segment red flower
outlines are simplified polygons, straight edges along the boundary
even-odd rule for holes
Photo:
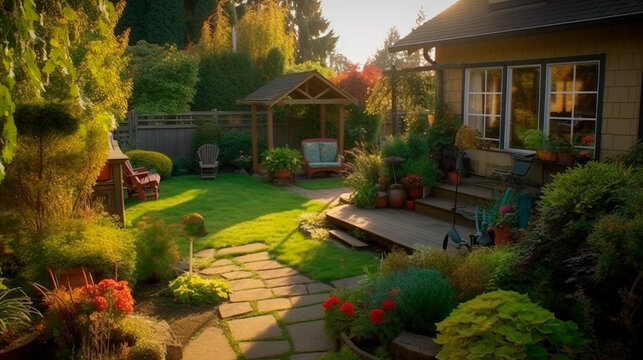
[[[103,293],[107,291],[110,288],[114,287],[116,284],[115,280],[111,279],[103,279],[98,283],[98,287]]]
[[[326,311],[333,307],[333,306],[341,304],[341,300],[337,297],[333,295],[331,295],[322,305],[323,307]]]
[[[595,137],[592,135],[587,135],[581,139],[581,145],[584,145],[593,144],[595,140]]]
[[[502,215],[504,215],[508,213],[512,213],[516,210],[516,206],[514,205],[504,205],[500,207],[499,212]]]
[[[343,313],[348,316],[353,316],[354,314],[354,307],[352,303],[348,301],[345,302],[345,303],[341,305],[340,310]]]
[[[99,311],[104,311],[107,307],[107,300],[105,297],[101,296],[96,296],[93,301],[94,303],[94,307]]]
[[[390,299],[386,299],[388,300],[383,301],[381,305],[381,309],[389,311],[390,310],[395,310],[396,307],[394,302]]]
[[[382,309],[377,308],[372,310],[371,311],[369,315],[370,320],[374,325],[378,325],[384,322],[384,313]]]

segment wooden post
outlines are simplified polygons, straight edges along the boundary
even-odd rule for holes
[[[320,107],[320,136],[321,138],[325,138],[325,132],[326,112],[326,108],[325,104],[321,104]]]
[[[345,110],[344,108],[344,104],[340,104],[339,112],[339,116],[338,143],[338,154],[342,155],[343,157],[344,153],[344,114]]]
[[[269,150],[273,149],[274,143],[273,119],[273,117],[272,106],[269,106],[267,110],[267,126],[268,144],[268,148]]]
[[[251,105],[251,121],[252,143],[252,162],[253,162],[252,166],[253,172],[257,173],[259,171],[258,154],[258,143],[257,136],[258,138],[257,129],[257,116],[256,105]]]

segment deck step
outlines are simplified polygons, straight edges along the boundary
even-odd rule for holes
[[[423,199],[416,199],[415,202],[416,203],[415,210],[419,213],[448,221],[453,221],[453,214],[452,210],[453,206],[453,199],[438,197],[430,197]],[[457,203],[456,216],[456,223],[467,226],[475,226],[475,222],[472,220],[475,213],[475,206],[465,203],[459,202]]]
[[[362,248],[369,247],[370,245],[357,239],[346,232],[338,229],[329,230],[329,234],[339,240],[355,248]]]

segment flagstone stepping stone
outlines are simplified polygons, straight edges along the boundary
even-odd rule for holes
[[[227,339],[222,329],[214,327],[207,327],[196,339],[192,340],[184,349],[183,354],[183,360],[236,360],[237,356],[229,344]],[[216,348],[216,352],[212,350]]]
[[[237,303],[229,303],[221,304],[218,309],[220,314],[222,318],[227,318],[247,313],[252,311],[252,307],[250,306],[249,302],[241,302]]]
[[[273,299],[270,299],[257,301],[257,305],[258,311],[263,312],[279,310],[288,309],[292,307],[291,301],[287,298],[277,298]]]
[[[231,260],[227,259],[219,259],[211,264],[211,267],[217,267],[222,266],[233,265],[233,263]]]
[[[292,296],[308,294],[305,285],[299,285],[292,285],[274,288],[272,288],[272,291],[275,296]]]
[[[250,289],[260,288],[264,288],[265,284],[261,280],[257,279],[242,279],[238,280],[233,280],[228,282],[229,288],[233,291],[238,291]]]
[[[285,310],[278,312],[279,318],[286,323],[295,323],[313,320],[323,319],[325,311],[322,306],[316,305],[311,305],[313,306],[302,307]]]
[[[252,289],[233,292],[229,294],[229,298],[230,302],[238,302],[258,300],[272,298],[273,296],[271,289],[261,288],[257,289]]]
[[[311,283],[314,281],[303,275],[294,275],[296,276],[291,276],[273,279],[266,280],[266,285],[269,287],[275,287],[291,285]]]
[[[311,284],[306,285],[307,289],[310,294],[328,292],[332,292],[335,288],[331,286],[323,283],[313,283]]]
[[[246,278],[250,277],[254,275],[252,272],[246,271],[232,271],[234,272],[230,272],[221,274],[222,277],[229,280],[239,279]]]
[[[356,286],[359,282],[360,281],[365,278],[365,275],[358,275],[360,276],[355,276],[353,277],[336,280],[331,282],[332,285],[336,288],[350,288]]]
[[[241,254],[251,253],[258,252],[263,250],[267,250],[269,248],[266,244],[260,243],[253,243],[244,245],[225,248],[220,249],[215,253],[220,256],[222,255]]]
[[[283,268],[285,266],[284,265],[274,260],[265,260],[267,261],[262,261],[246,263],[245,262],[244,266],[251,270],[256,271],[266,270],[271,269]]]
[[[268,252],[261,252],[257,253],[245,255],[235,257],[234,260],[239,261],[237,262],[245,263],[261,261],[270,260],[270,256]]]
[[[256,340],[281,337],[281,330],[278,325],[276,319],[271,315],[263,315],[258,316],[227,321],[232,337],[236,340]]]
[[[324,351],[335,350],[335,342],[330,339],[323,330],[324,326],[324,320],[317,320],[319,321],[305,322],[286,326],[287,331],[289,334],[293,343],[295,352],[305,352]]]
[[[317,360],[322,356],[326,354],[325,352],[316,352],[314,353],[304,353],[292,355],[289,360]]]
[[[283,354],[290,350],[290,344],[286,341],[260,341],[256,342],[240,342],[239,346],[245,358],[247,359],[264,358],[270,356],[275,356]]]
[[[293,307],[297,307],[304,306],[312,304],[320,304],[327,299],[329,295],[325,293],[319,293],[321,294],[304,295],[291,297],[290,299],[293,305]]]
[[[256,273],[260,278],[265,279],[270,279],[283,277],[290,276],[299,275],[299,272],[298,272],[292,268],[288,267],[283,267],[285,268],[274,269],[270,270],[256,271]]]
[[[201,250],[193,254],[193,257],[206,258],[208,258],[213,259],[216,251],[215,249],[210,248],[208,249]]]
[[[209,267],[205,269],[200,270],[200,274],[207,275],[215,275],[224,273],[229,272],[242,270],[237,266],[235,265],[226,265],[228,266],[213,267]]]

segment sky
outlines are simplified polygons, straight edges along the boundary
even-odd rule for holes
[[[457,1],[455,0],[321,0],[322,14],[330,23],[330,27],[339,37],[336,47],[336,52],[345,55],[351,62],[363,65],[369,57],[373,56],[378,48],[382,48],[390,28],[395,26],[402,38],[409,34],[415,23],[419,11],[422,7],[427,21]]]

